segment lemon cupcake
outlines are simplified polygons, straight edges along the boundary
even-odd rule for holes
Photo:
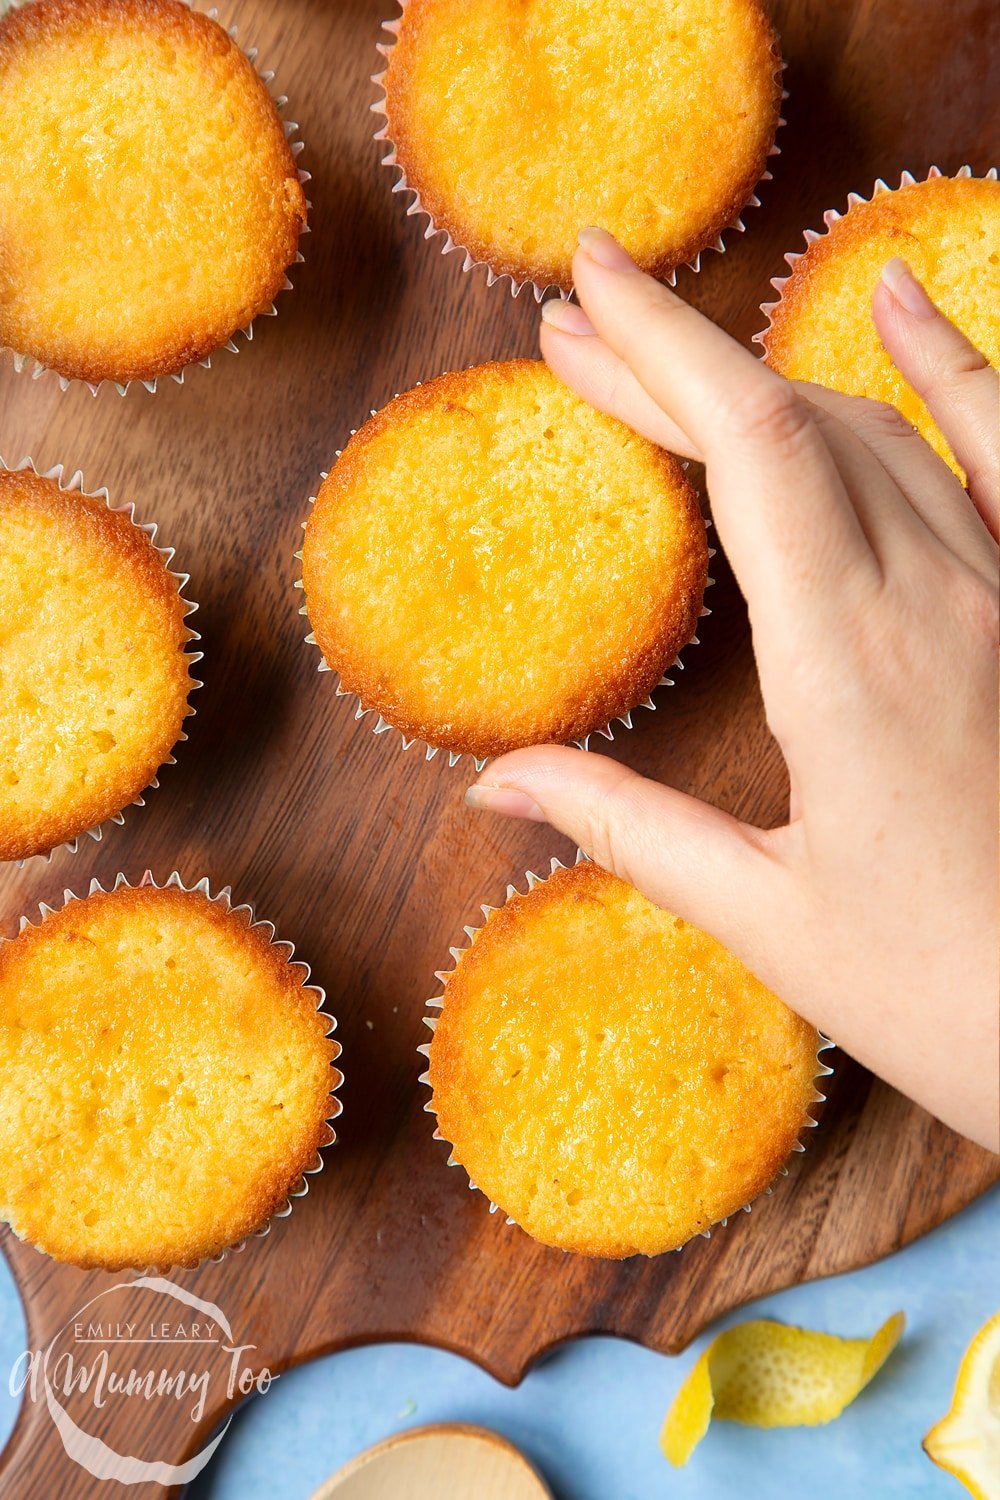
[[[306,612],[327,665],[340,674],[341,686],[409,739],[482,759],[530,743],[580,741],[645,700],[695,631],[706,583],[708,548],[696,497],[678,462],[618,421],[587,406],[538,361],[515,359],[442,376],[393,400],[354,435],[320,490],[307,523],[302,557]]]
[[[106,893],[94,881],[90,895],[51,912],[0,947],[0,1214],[20,1237],[57,1259],[86,1267],[194,1266],[264,1229],[305,1187],[302,1174],[319,1169],[318,1149],[334,1140],[329,1122],[340,1110],[331,1093],[340,1083],[330,1019],[318,1011],[323,992],[307,984],[308,968],[291,960],[290,945],[274,943],[272,925],[254,922],[249,907],[231,908],[227,893],[211,900],[206,881],[188,891],[174,874],[165,887],[117,885]]]
[[[749,1203],[771,1183],[809,1124],[817,1075],[830,1072],[816,1061],[823,1040],[714,939],[651,903],[623,881],[586,862],[565,870],[554,861],[552,878],[521,895],[510,889],[507,905],[492,911],[448,976],[430,1044],[424,1048],[438,1133],[477,1186],[518,1225],[543,1244],[587,1255],[616,1258],[672,1250]]]
[[[781,101],[779,44],[757,0],[679,0],[666,13],[659,0],[609,5],[603,0],[460,0],[403,0],[402,18],[386,26],[396,41],[380,47],[388,64],[375,81],[383,85],[386,122],[376,137],[392,144],[384,162],[403,171],[395,190],[411,190],[434,227],[467,252],[467,265],[479,261],[518,284],[571,288],[571,257],[581,227],[597,224],[614,233],[642,268],[662,277],[714,245],[750,202],[774,146]]]
[[[289,142],[265,83],[232,37],[215,20],[177,0],[33,0],[0,19],[0,345],[69,379],[153,382],[209,355],[266,310],[283,287],[306,223],[307,206]]]
[[[771,325],[759,338],[769,364],[787,377],[814,382],[844,392],[885,401],[897,407],[956,473],[961,472],[943,435],[916,392],[900,376],[881,343],[872,320],[872,297],[886,262],[902,255],[937,305],[995,366],[1000,366],[1000,321],[995,313],[1000,300],[1000,188],[995,171],[985,178],[974,178],[967,167],[955,177],[944,177],[935,168],[927,180],[918,182],[907,172],[894,192],[879,180],[870,201],[851,194],[847,214],[826,213],[827,234],[806,233],[806,252],[787,256],[792,274],[772,282],[780,294],[779,302],[764,305]]]
[[[94,495],[73,492],[81,477],[62,490],[59,468],[42,477],[31,468],[6,469],[0,460],[0,744],[0,860],[20,860],[99,829],[156,784],[157,769],[170,762],[190,708],[187,697],[196,685],[189,668],[200,657],[186,649],[197,636],[184,621],[193,608],[180,594],[187,577],[168,570],[172,552],[154,547],[155,528],[135,525],[132,508],[110,509],[106,490]]]

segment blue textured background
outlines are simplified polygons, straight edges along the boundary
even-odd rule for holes
[[[386,1345],[331,1356],[285,1375],[237,1417],[213,1464],[189,1491],[189,1500],[300,1500],[356,1451],[404,1427],[445,1420],[469,1421],[493,1427],[522,1447],[547,1477],[559,1500],[647,1500],[660,1495],[694,1500],[765,1500],[808,1495],[811,1500],[904,1496],[914,1500],[962,1500],[962,1487],[927,1461],[920,1448],[921,1435],[947,1409],[958,1361],[972,1334],[1000,1305],[1000,1194],[998,1189],[928,1237],[890,1259],[852,1275],[793,1289],[723,1319],[717,1328],[758,1314],[847,1335],[868,1335],[899,1306],[909,1317],[904,1341],[875,1382],[839,1420],[824,1428],[761,1431],[715,1423],[685,1471],[673,1471],[660,1456],[656,1441],[664,1413],[708,1335],[675,1360],[614,1339],[593,1338],[570,1344],[537,1367],[517,1390],[508,1390],[458,1357],[414,1346]],[[6,1440],[17,1408],[6,1387],[6,1374],[25,1341],[24,1325],[15,1288],[0,1256],[0,1440]]]

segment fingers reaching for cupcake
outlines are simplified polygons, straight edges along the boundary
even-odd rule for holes
[[[876,304],[892,350],[923,387],[929,410],[921,425],[947,464],[894,408],[856,397],[852,343],[833,390],[781,378],[668,290],[640,272],[611,236],[593,229],[582,235],[573,270],[582,310],[546,307],[541,346],[549,364],[570,386],[648,436],[704,461],[713,518],[748,605],[767,718],[789,768],[788,821],[778,829],[757,829],[606,761],[556,747],[521,751],[490,764],[468,796],[473,806],[549,821],[658,902],[717,935],[792,1006],[870,1067],[955,1127],[994,1149],[998,1146],[994,923],[996,766],[997,544],[988,526],[998,433],[981,420],[993,386],[965,334],[920,306],[891,265]],[[802,376],[816,376],[815,363],[786,360],[788,331],[767,340],[769,361]],[[868,322],[883,257],[869,284],[855,265],[838,278],[867,299],[856,319]],[[982,215],[996,238],[1000,185],[989,180],[965,186],[985,193]],[[825,328],[811,279],[803,282],[798,316]],[[898,391],[904,378],[879,345],[880,393]],[[953,1006],[955,951],[964,955],[964,1005]],[[994,272],[988,255],[975,273],[984,299]],[[952,471],[967,462],[975,498]],[[935,1041],[946,1023],[950,1044],[944,1057]],[[979,308],[975,285],[961,305]],[[987,354],[1000,356],[990,327]],[[947,942],[936,937],[948,912]]]

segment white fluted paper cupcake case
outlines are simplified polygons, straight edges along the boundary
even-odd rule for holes
[[[12,473],[28,470],[43,479],[54,479],[63,493],[78,492],[86,498],[102,500],[111,512],[126,514],[137,529],[147,536],[176,584],[186,620],[201,607],[183,596],[190,579],[190,574],[173,571],[170,566],[175,555],[175,548],[156,546],[157,523],[141,523],[136,520],[134,501],[112,506],[107,486],[91,492],[85,487],[82,472],[76,469],[64,483],[64,466],[60,464],[44,471],[39,470],[30,456],[23,457],[15,465],[8,465],[0,454],[0,471]],[[172,751],[152,780],[131,803],[99,824],[44,852],[14,862],[17,868],[23,868],[29,858],[39,858],[50,863],[54,853],[63,848],[73,855],[78,852],[81,842],[88,838],[100,844],[110,826],[123,826],[128,807],[144,808],[148,793],[159,789],[162,770],[177,763]],[[204,655],[201,651],[185,652],[185,660],[190,667],[201,661]],[[201,641],[200,633],[187,625],[187,645]],[[199,680],[192,678],[188,696],[205,685]],[[174,747],[188,741],[188,733],[181,731]],[[196,711],[189,702],[185,722],[195,716]]]
[[[558,290],[559,299],[568,300],[571,295],[551,283],[540,283],[534,280],[519,281],[511,273],[498,273],[485,261],[476,259],[468,248],[456,240],[446,228],[437,225],[429,210],[424,206],[418,190],[409,183],[390,137],[384,82],[389,60],[402,20],[402,14],[394,20],[382,22],[382,29],[392,39],[376,43],[376,50],[385,60],[386,67],[371,77],[371,82],[382,90],[382,97],[369,106],[371,112],[382,117],[384,123],[374,132],[374,140],[389,147],[380,164],[400,173],[391,189],[392,193],[408,193],[411,199],[406,210],[407,216],[423,215],[428,220],[422,235],[426,241],[441,236],[440,252],[445,256],[456,250],[463,255],[462,271],[467,273],[480,267],[485,270],[488,288],[501,281],[510,282],[510,294],[515,298],[527,287],[531,288],[536,302],[540,302],[548,291]],[[709,251],[725,253],[727,247],[723,238],[730,233],[745,233],[746,227],[742,217],[749,209],[761,207],[756,189],[772,178],[771,170],[765,169],[750,196],[732,221],[723,228],[712,243],[697,253],[693,260],[675,267],[665,278],[668,285],[675,287],[677,272],[685,266],[697,273],[701,267],[701,257]],[[776,139],[767,152],[769,159],[782,153]],[[776,123],[779,131],[787,123],[782,114]],[[409,0],[397,0],[403,13]],[[788,100],[788,91],[782,87],[781,101]],[[787,65],[782,59],[778,76],[782,75]]]
[[[923,178],[918,178],[908,170],[903,170],[897,188],[890,188],[883,178],[876,178],[871,192],[867,198],[856,192],[847,193],[847,210],[829,209],[823,213],[824,230],[805,229],[803,233],[806,250],[787,252],[783,257],[790,270],[786,276],[770,278],[770,285],[778,294],[777,298],[760,304],[760,310],[767,320],[765,327],[752,336],[752,342],[761,346],[763,357],[766,352],[765,342],[772,325],[773,313],[780,304],[784,287],[789,280],[798,261],[806,255],[812,244],[826,236],[837,222],[856,206],[870,202],[881,193],[893,193],[901,188],[947,176],[958,178],[973,178],[971,165],[965,164],[953,174],[947,174],[935,165],[931,166]],[[982,177],[995,182],[998,178],[998,167],[992,167]]]
[[[0,345],[0,353],[11,354],[13,367],[17,373],[28,372],[32,380],[50,374],[55,376],[62,391],[66,391],[71,385],[83,384],[95,397],[103,386],[110,385],[123,397],[132,385],[141,385],[151,394],[156,392],[159,384],[168,379],[179,385],[184,384],[186,374],[196,367],[210,369],[213,356],[223,351],[238,354],[242,348],[236,341],[240,336],[248,343],[252,342],[256,318],[276,316],[278,309],[273,300],[245,326],[234,331],[232,335],[203,359],[192,361],[169,376],[159,376],[148,380],[104,381],[93,382],[64,376],[31,355]],[[275,93],[272,86],[275,75],[273,70],[263,71],[257,67],[258,48],[240,48],[266,87],[279,114],[287,105],[289,96]],[[305,148],[305,141],[296,138],[299,128],[298,122],[282,120],[282,128],[293,158],[297,158]],[[0,0],[0,18],[6,9],[12,9],[31,0],[12,0],[6,5]],[[298,182],[304,187],[313,174],[297,167]],[[277,295],[293,289],[293,283],[287,273]],[[228,36],[239,44],[236,24],[227,27]],[[212,20],[218,20],[218,8],[214,6],[204,13]],[[301,264],[305,258],[298,247],[292,265]],[[308,219],[299,236],[312,232]],[[307,213],[311,211],[312,203],[306,198]],[[194,0],[182,0],[188,6],[194,6]]]
[[[335,672],[335,696],[355,700],[354,720],[360,722],[370,715],[375,715],[369,727],[374,736],[389,733],[399,737],[398,749],[406,752],[414,746],[423,748],[425,761],[432,761],[440,752],[451,768],[463,761],[471,759],[478,774],[486,767],[488,759],[434,745],[415,737],[408,736],[385,719],[377,709],[364,703],[359,696],[343,687],[339,676],[323,657],[314,633],[310,631],[304,638],[304,642],[320,651],[319,672]],[[613,720],[571,744],[587,751],[591,739],[597,736],[614,742],[614,724],[633,729],[632,715],[639,707],[654,712],[658,706],[650,695]],[[675,686],[675,679],[665,674],[652,690]],[[684,670],[684,664],[678,654],[667,668],[668,672]],[[697,633],[683,646],[684,651],[701,643]],[[702,601],[698,619],[709,617],[712,612]],[[308,607],[303,603],[298,610],[299,616],[308,617]],[[302,591],[304,581],[299,577],[292,586]],[[716,555],[716,549],[708,547],[709,562]],[[710,575],[706,580],[706,590],[716,582]],[[294,553],[295,560],[301,564],[302,549]],[[689,466],[687,460],[677,459],[686,472]],[[323,482],[329,477],[329,471],[322,471],[320,477]],[[308,496],[308,505],[314,505],[317,495]],[[378,413],[378,408],[371,408],[369,414],[373,419]],[[335,450],[335,460],[341,459],[343,450]],[[707,532],[712,526],[711,520],[704,519]],[[353,438],[359,429],[351,429],[349,436]],[[308,523],[302,521],[301,526],[304,532]],[[417,382],[415,389],[424,383]]]
[[[96,878],[90,879],[87,896],[125,888],[136,889],[151,886],[156,889],[177,888],[188,893],[200,892],[210,902],[239,917],[245,916],[247,929],[267,931],[270,946],[287,950],[286,961],[289,966],[304,969],[303,988],[315,994],[317,1014],[328,1024],[324,1036],[331,1037],[337,1026],[336,1019],[323,1009],[327,998],[325,989],[311,982],[311,968],[304,960],[295,958],[295,946],[290,940],[277,938],[275,925],[267,920],[257,919],[250,903],[234,904],[230,885],[223,887],[214,897],[211,893],[209,878],[204,877],[191,885],[185,884],[178,871],[173,871],[162,885],[158,885],[148,870],[134,888],[121,871],[109,887]],[[339,1042],[332,1041],[330,1111],[325,1117],[324,1136],[312,1160],[292,1185],[284,1200],[263,1225],[233,1244],[200,1261],[199,1266],[219,1263],[229,1256],[243,1251],[250,1240],[266,1238],[275,1222],[290,1216],[295,1202],[309,1192],[308,1179],[322,1170],[325,1162],[321,1152],[336,1142],[336,1134],[332,1123],[342,1113],[343,1105],[336,1095],[343,1082],[343,1073],[334,1065],[343,1052]],[[40,922],[34,923],[26,914],[19,918],[18,935],[30,926],[39,926],[51,915],[80,899],[71,888],[65,888],[61,905],[39,902]],[[149,1265],[135,1270],[142,1274],[155,1274],[178,1268],[174,1266]],[[12,940],[0,934],[0,944]],[[48,1257],[45,1251],[33,1245],[39,1254]]]
[[[463,954],[471,947],[477,934],[498,906],[482,904],[483,924],[464,926],[467,942],[465,947],[452,946],[448,949],[453,962],[453,969],[435,971],[435,977],[444,987],[455,971]],[[517,897],[529,893],[558,870],[567,867],[556,857],[551,857],[548,876],[540,876],[531,871],[526,871],[524,893],[513,883],[507,885],[504,904]],[[836,1047],[835,1043],[819,1032],[816,1080],[831,1076],[835,1070],[821,1061],[821,1053]],[[710,1239],[713,1230],[726,1226],[733,1215],[727,1215],[692,1237]],[[447,1141],[435,1124],[432,1138],[449,1146],[447,1166],[461,1168]],[[788,1176],[788,1163],[780,1166],[776,1179],[757,1196],[766,1197],[773,1193],[778,1177]],[[426,1002],[427,1009],[441,1011],[444,1005],[444,991]],[[800,1126],[801,1133],[814,1128],[819,1122],[808,1113]],[[418,1054],[429,1064],[431,1043],[423,1043],[416,1048]],[[424,1015],[424,1024],[433,1033],[438,1023],[438,1016]],[[807,1148],[800,1136],[792,1147],[792,1153],[803,1153]],[[429,1067],[417,1078],[420,1084],[430,1088]],[[812,1104],[824,1104],[827,1096],[816,1088]],[[436,1117],[432,1098],[423,1107],[424,1112]],[[756,1198],[744,1204],[738,1212],[751,1213]],[[574,863],[578,864],[589,857],[579,849]],[[489,1200],[490,1215],[499,1212],[499,1205]],[[507,1226],[519,1227],[516,1220],[508,1216],[504,1220]],[[477,1185],[469,1178],[468,1184],[470,1191],[479,1192]],[[671,1253],[681,1253],[690,1240]]]

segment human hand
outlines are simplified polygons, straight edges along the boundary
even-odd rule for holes
[[[788,764],[791,792],[787,825],[765,832],[593,753],[551,746],[514,752],[490,764],[467,794],[472,807],[551,822],[601,864],[730,947],[783,999],[867,1066],[958,1130],[994,1150],[1000,1149],[1000,1041],[997,1009],[996,874],[997,868],[998,376],[929,300],[902,262],[889,262],[872,306],[879,333],[902,374],[922,395],[969,477],[970,493],[893,408],[782,379],[665,287],[639,272],[610,235],[587,229],[573,263],[580,306],[544,303],[542,351],[552,370],[585,398],[671,450],[704,462],[715,523],[748,607],[767,720]]]

